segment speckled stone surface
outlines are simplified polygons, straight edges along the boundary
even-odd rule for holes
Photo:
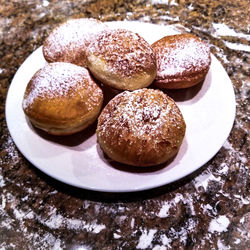
[[[192,1],[163,0],[113,1],[104,0],[66,1],[42,0],[0,1],[0,123],[0,249],[152,249],[156,250],[171,249],[249,249],[250,244],[249,179],[248,159],[249,153],[249,87],[250,17],[249,1],[243,0],[208,1],[204,0]],[[103,21],[118,20],[138,20],[151,23],[172,24],[188,28],[191,32],[200,36],[210,44],[211,50],[224,66],[233,83],[237,104],[237,111],[234,126],[228,139],[215,157],[193,174],[179,181],[166,186],[137,193],[123,194],[101,193],[73,188],[65,184],[60,183],[42,173],[29,163],[20,153],[13,142],[8,131],[5,119],[5,102],[8,89],[15,72],[29,54],[41,45],[52,28],[70,17],[94,17]]]

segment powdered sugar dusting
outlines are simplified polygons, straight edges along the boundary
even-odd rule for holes
[[[160,141],[163,131],[160,129],[168,123],[174,123],[173,127],[174,127],[178,130],[182,125],[182,117],[180,111],[171,99],[167,99],[164,93],[157,90],[142,89],[131,92],[125,91],[114,99],[109,103],[100,120],[100,131],[102,134],[115,132],[120,126],[124,130],[128,130],[138,138],[154,137],[155,143],[157,143],[157,139]]]
[[[212,233],[215,232],[221,233],[222,232],[227,231],[227,228],[230,223],[229,219],[224,215],[220,215],[222,216],[218,216],[218,218],[213,219],[210,223],[208,231]]]
[[[206,192],[208,185],[210,181],[220,181],[221,179],[221,177],[217,177],[217,178],[211,173],[208,173],[200,175],[193,180],[194,185],[197,190],[198,190],[199,187],[203,187]]]
[[[165,40],[164,38],[154,43],[152,46],[156,54],[158,71],[157,74],[157,79],[163,79],[166,77],[170,77],[185,76],[186,74],[190,74],[190,72],[199,72],[205,69],[209,66],[211,61],[210,56],[209,48],[206,44],[196,37],[189,34],[183,34],[179,35],[170,36]]]
[[[43,237],[50,241],[48,242],[43,242],[39,239],[39,244],[44,243],[44,247],[52,246],[57,247],[62,246],[60,240],[53,237],[53,234],[50,234],[49,231],[57,229],[61,229],[81,231],[85,231],[89,233],[95,234],[99,233],[106,228],[105,224],[99,223],[94,219],[91,221],[86,221],[81,218],[69,218],[65,217],[57,211],[57,208],[53,206],[49,207],[51,209],[46,216],[37,213],[31,210],[27,211],[16,205],[19,204],[18,198],[9,193],[2,196],[2,204],[0,204],[0,214],[1,216],[7,204],[9,210],[10,208],[13,214],[12,216],[13,218],[4,216],[0,224],[0,226],[10,229],[14,226],[14,219],[19,222],[20,228],[27,238],[31,236],[32,241],[41,237],[35,232],[31,233],[29,232],[27,227],[29,220],[34,220],[41,225],[49,229],[47,235],[46,233]],[[59,249],[58,247],[54,249]]]
[[[23,104],[23,108],[26,109],[39,99],[45,100],[52,100],[56,98],[70,98],[77,94],[81,94],[81,90],[85,89],[86,92],[91,92],[91,96],[95,97],[96,93],[92,91],[93,85],[88,72],[85,68],[81,67],[68,63],[64,63],[56,63],[48,64],[36,73],[29,83],[26,90],[24,99]]]
[[[170,201],[166,201],[163,203],[161,208],[157,216],[161,218],[166,218],[170,216],[170,212],[169,210],[175,207],[176,207],[179,202],[183,202],[189,209],[191,215],[195,215],[195,212],[193,202],[193,198],[190,196],[186,196],[185,198],[182,194],[178,193],[177,193],[175,197]]]
[[[85,53],[87,47],[95,35],[104,30],[109,28],[105,24],[98,20],[90,18],[81,18],[79,19],[73,19],[69,20],[53,30],[46,40],[43,49],[46,60],[50,62],[62,61],[74,63],[81,66],[86,66],[86,62]]]
[[[53,212],[48,219],[40,218],[38,217],[39,221],[43,224],[52,229],[65,228],[65,227],[70,230],[86,230],[95,234],[97,234],[106,228],[107,227],[103,224],[99,224],[95,221],[88,223],[79,219],[72,219],[63,217],[61,214],[57,214],[56,212]]]
[[[174,150],[178,149],[184,136],[185,130],[185,124],[181,113],[174,101],[168,97],[162,92],[158,90],[148,89],[142,89],[131,92],[126,91],[118,95],[113,99],[109,103],[102,112],[98,119],[97,136],[106,144],[113,150],[120,154],[119,150],[122,148],[126,153],[127,160],[129,157],[138,159],[138,164],[142,165],[145,158],[146,158],[150,155],[149,160],[155,163],[154,164],[167,155],[172,155]]]
[[[90,44],[87,50],[87,56],[91,63],[95,64],[96,57],[102,60],[107,64],[107,68],[111,73],[118,74],[122,76],[131,76],[135,72],[142,72],[151,70],[156,68],[156,61],[154,53],[150,46],[142,37],[137,34],[127,30],[121,29],[116,29],[112,30],[108,30],[98,35],[94,41]],[[93,60],[92,55],[94,55]]]
[[[156,229],[150,229],[149,231],[145,231],[147,230],[142,231],[142,235],[140,236],[139,241],[136,247],[138,249],[145,249],[149,248],[153,239],[154,235],[157,231]]]

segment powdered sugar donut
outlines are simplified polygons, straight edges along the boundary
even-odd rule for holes
[[[87,127],[95,121],[100,112],[103,100],[103,92],[90,76],[88,70],[82,67],[69,63],[60,62],[48,64],[38,71],[32,78],[28,84],[25,92],[22,105],[25,113],[33,125],[51,134],[58,135],[68,135],[79,131]]]
[[[127,91],[122,92],[111,100],[102,111],[98,119],[97,132],[97,136],[98,142],[105,153],[113,160],[123,163],[136,166],[150,166],[160,164],[165,162],[174,156],[178,151],[184,136],[186,126],[182,114],[174,101],[160,90],[149,89],[145,89],[136,90],[131,92]]]
[[[91,18],[81,18],[77,19],[73,19],[69,20],[55,28],[49,35],[45,41],[43,47],[43,54],[46,61],[51,62],[66,62],[73,63],[77,65],[86,67],[86,57],[85,53],[87,47],[96,34],[108,28],[105,24],[98,20]]]
[[[87,50],[87,66],[96,78],[105,84],[116,89],[127,90],[133,90],[149,86],[156,76],[156,60],[155,55],[150,45],[139,35],[130,31],[123,29],[116,29],[103,32],[96,37],[89,46]]]
[[[174,89],[185,88],[190,87],[202,81],[205,77],[209,69],[211,61],[210,55],[210,51],[208,45],[195,35],[189,34],[177,34],[179,35],[166,36],[152,44],[152,47],[156,55],[157,61],[157,74],[154,84],[160,88],[165,88]]]

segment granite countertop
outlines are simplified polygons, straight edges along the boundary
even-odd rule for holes
[[[64,1],[40,0],[18,1],[13,0],[7,1],[0,0],[0,123],[0,249],[152,249],[156,250],[171,249],[249,249],[250,244],[249,181],[248,163],[249,147],[249,68],[250,36],[249,0],[224,1],[191,0],[187,1],[140,0],[136,1],[106,0]],[[172,24],[181,29],[187,30],[203,38],[211,47],[212,52],[225,68],[232,82],[236,97],[236,118],[230,135],[218,153],[206,164],[194,173],[174,183],[151,190],[140,192],[119,194],[95,192],[72,187],[57,181],[41,172],[25,159],[16,147],[9,133],[5,119],[5,104],[8,88],[16,71],[29,54],[41,45],[48,34],[55,26],[71,17],[93,17],[103,21],[122,20],[134,20],[165,25]]]

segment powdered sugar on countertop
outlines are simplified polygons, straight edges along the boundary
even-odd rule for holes
[[[154,234],[158,231],[155,229],[150,229],[149,231],[143,230],[141,236],[140,236],[138,244],[136,248],[139,249],[146,249],[150,247],[153,239],[154,238]]]
[[[36,180],[36,176],[32,172],[24,173],[27,177],[31,176],[34,180],[25,184],[17,180],[13,181],[0,174],[3,191],[0,196],[0,215],[2,219],[0,223],[0,229],[12,231],[17,227],[20,234],[34,246],[42,246],[46,248],[63,249],[67,246],[67,242],[59,237],[67,232],[68,235],[82,234],[88,237],[102,237],[109,232],[114,244],[122,246],[124,238],[128,242],[134,242],[133,249],[170,249],[177,241],[179,245],[184,246],[188,244],[190,237],[204,249],[208,243],[228,247],[228,243],[222,239],[218,242],[214,240],[215,235],[229,234],[232,223],[236,226],[235,232],[237,236],[232,244],[239,246],[244,238],[246,239],[248,230],[246,221],[250,218],[246,216],[237,220],[231,211],[237,207],[237,212],[249,204],[249,199],[236,189],[228,192],[226,188],[227,177],[231,171],[246,171],[246,161],[239,152],[232,150],[230,142],[225,142],[224,153],[232,154],[231,162],[217,162],[216,170],[212,165],[208,165],[203,171],[195,176],[191,182],[176,188],[173,192],[164,194],[157,199],[147,199],[141,202],[131,203],[122,202],[106,203],[80,199],[68,196],[55,189],[42,190],[49,187]],[[10,136],[4,145],[9,148],[9,154],[19,159],[17,152]],[[12,186],[19,187],[15,191],[11,190],[7,192],[4,188]],[[11,162],[18,172],[18,161]],[[3,166],[9,157],[6,150],[7,156],[2,160]],[[89,244],[83,244],[79,246],[91,249]],[[5,243],[1,243],[0,247],[6,247]],[[56,236],[53,232],[58,232]]]
[[[212,220],[211,221],[209,225],[209,227],[208,231],[212,233],[216,232],[220,233],[228,230],[227,229],[227,228],[230,223],[229,219],[224,215],[223,215],[219,216],[219,217]]]

